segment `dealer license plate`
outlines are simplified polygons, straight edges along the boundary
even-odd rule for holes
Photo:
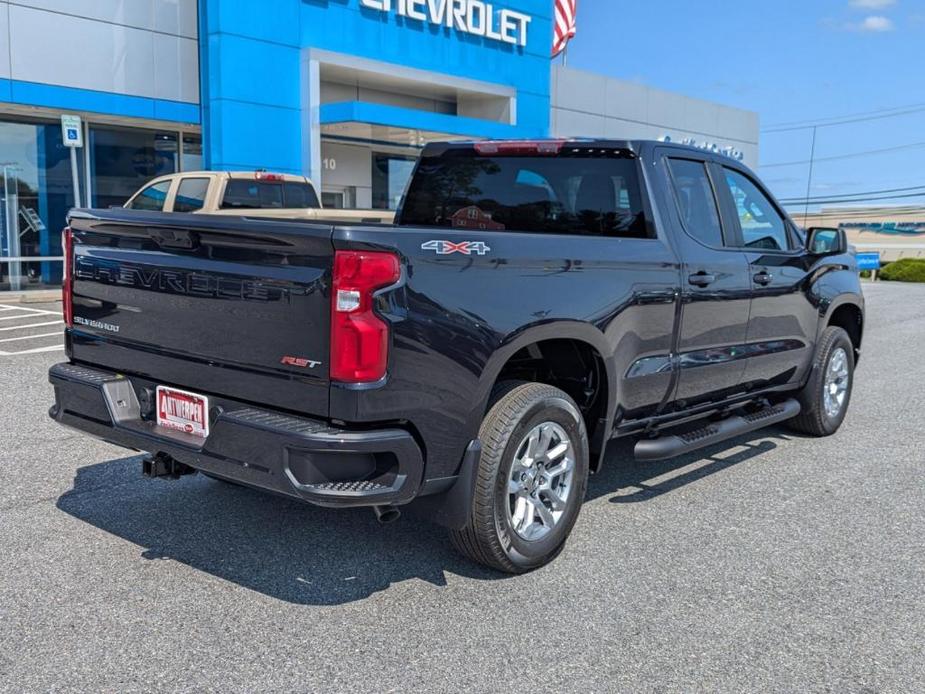
[[[159,385],[156,389],[157,411],[157,425],[166,428],[183,432],[192,435],[204,438],[209,435],[208,406],[208,398],[197,394]]]

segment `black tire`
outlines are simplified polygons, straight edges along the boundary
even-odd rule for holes
[[[817,347],[809,380],[798,396],[801,407],[801,413],[789,422],[791,428],[800,432],[819,437],[828,436],[836,432],[845,418],[849,405],[854,382],[854,347],[848,335],[841,327],[831,326],[824,330]],[[845,356],[847,375],[845,381],[844,399],[835,415],[827,411],[825,403],[826,373],[831,368],[833,359],[840,350]]]
[[[589,465],[588,438],[584,421],[576,404],[565,392],[552,386],[539,383],[509,383],[496,390],[497,398],[482,421],[479,434],[482,450],[473,498],[466,527],[450,533],[453,544],[464,555],[477,562],[508,573],[523,573],[545,565],[557,556],[576,521],[586,492]],[[536,501],[524,500],[533,505],[531,512],[545,534],[535,539],[524,538],[514,529],[508,486],[516,456],[525,450],[526,437],[538,427],[543,435],[550,435],[548,441],[562,443],[561,432],[567,436],[573,455],[561,454],[573,461],[571,477],[555,476],[558,494],[567,488],[568,494],[560,508],[546,507],[562,513],[554,523],[548,526],[541,519]],[[549,500],[541,489],[529,494],[545,506]],[[536,478],[530,482],[547,482],[535,469]]]

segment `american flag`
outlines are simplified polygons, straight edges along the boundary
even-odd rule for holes
[[[555,17],[554,36],[552,50],[552,57],[559,55],[566,47],[569,40],[575,36],[577,29],[576,24],[577,0],[555,0],[554,19]]]

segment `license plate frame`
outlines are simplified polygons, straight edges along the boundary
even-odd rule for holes
[[[206,439],[209,434],[209,401],[207,396],[176,388],[159,385],[156,388],[156,423],[158,427],[172,431],[178,431],[199,438]],[[171,401],[180,404],[169,407]]]

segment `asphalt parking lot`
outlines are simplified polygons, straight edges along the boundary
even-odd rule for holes
[[[527,576],[508,578],[474,566],[454,554],[442,530],[406,519],[380,528],[369,511],[325,511],[192,475],[172,483],[141,478],[139,457],[56,426],[45,415],[53,397],[45,371],[63,356],[58,339],[35,336],[61,331],[56,305],[30,307],[47,315],[0,307],[0,689],[9,691],[258,690],[351,691],[782,691],[915,692],[925,685],[925,285],[866,284],[869,322],[850,412],[842,430],[829,440],[810,440],[778,427],[666,463],[635,464],[627,442],[611,446],[608,467],[590,483],[589,498],[565,551],[552,565]],[[55,324],[7,331],[30,322]]]

